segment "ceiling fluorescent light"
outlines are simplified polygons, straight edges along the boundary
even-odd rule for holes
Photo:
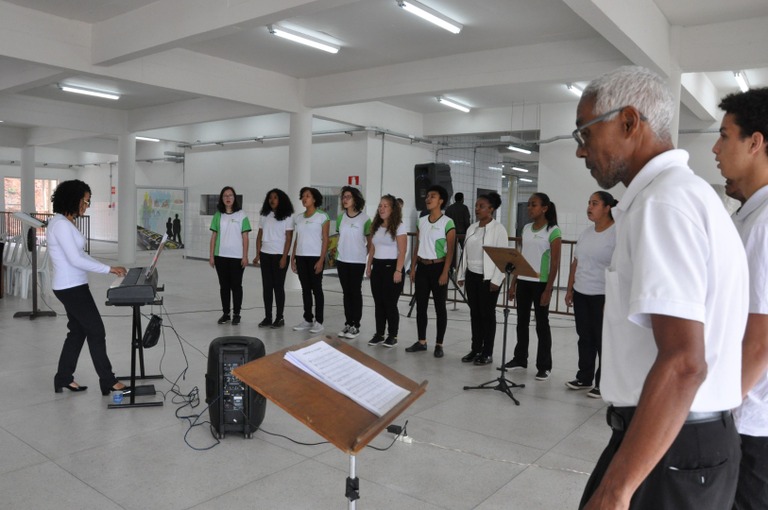
[[[583,89],[582,89],[576,85],[571,83],[567,83],[566,86],[568,90],[572,92],[575,96],[581,97],[583,92]]]
[[[118,100],[120,97],[120,95],[114,92],[94,90],[70,85],[59,84],[59,88],[63,91],[73,93],[85,95],[107,99],[114,100]]]
[[[750,88],[750,87],[747,81],[745,73],[742,71],[734,72],[734,76],[737,83],[739,87],[742,92],[747,92]]]
[[[519,181],[523,182],[532,183],[533,181],[531,179],[523,178],[519,178]]]
[[[160,141],[159,139],[155,138],[145,137],[141,136],[137,136],[134,138],[138,141],[158,142]]]
[[[515,171],[526,173],[527,173],[530,171],[526,169],[521,167],[512,166],[511,169]]]
[[[466,106],[456,102],[454,100],[448,99],[441,96],[436,98],[439,103],[444,105],[466,113],[470,113],[470,108]]]
[[[513,145],[509,145],[507,148],[510,150],[518,152],[525,154],[530,154],[533,153],[529,150],[519,147]]]
[[[267,27],[270,33],[279,37],[312,47],[324,51],[334,54],[338,53],[340,47],[321,40],[312,36],[300,32],[275,25],[268,25]]]
[[[414,0],[397,0],[397,3],[401,8],[454,34],[458,34],[462,29],[463,25],[453,20],[441,13]]]

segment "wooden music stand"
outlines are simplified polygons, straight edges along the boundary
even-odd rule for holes
[[[478,386],[464,386],[463,390],[478,389],[490,389],[500,391],[508,395],[516,405],[520,405],[519,401],[513,395],[512,388],[524,388],[526,384],[516,384],[505,377],[506,369],[506,358],[509,308],[509,288],[512,275],[520,276],[537,277],[538,275],[517,249],[505,247],[483,246],[483,248],[499,270],[505,273],[504,321],[502,355],[500,370],[501,374],[498,378],[485,382]]]
[[[355,473],[355,455],[426,391],[427,380],[419,384],[397,372],[388,366],[331,336],[313,338],[306,342],[286,348],[238,367],[232,371],[234,375],[344,452],[350,455],[350,474],[347,482],[345,495],[349,501],[349,509],[355,509],[355,500],[359,498],[359,483]],[[410,393],[385,414],[380,417],[285,360],[284,356],[286,352],[300,349],[319,341],[323,341],[383,376]]]

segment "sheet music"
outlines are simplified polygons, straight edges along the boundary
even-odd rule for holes
[[[289,362],[339,392],[347,396],[363,407],[380,417],[391,409],[410,392],[395,384],[380,374],[323,341],[319,341],[311,345],[296,351],[288,351],[284,357]]]

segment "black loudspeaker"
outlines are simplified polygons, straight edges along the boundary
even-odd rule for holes
[[[241,336],[229,336],[214,339],[209,346],[208,363],[208,371],[206,375],[206,401],[209,405],[210,420],[220,439],[228,432],[242,432],[245,438],[250,438],[253,432],[257,430],[265,417],[266,399],[232,374],[232,370],[253,360],[265,356],[264,344],[258,338]]]
[[[421,211],[425,210],[425,199],[428,188],[433,185],[440,185],[444,187],[448,193],[448,200],[453,194],[452,182],[449,165],[442,163],[427,163],[425,164],[417,164],[414,169],[415,183],[415,206],[417,210]],[[449,204],[446,201],[445,207]]]

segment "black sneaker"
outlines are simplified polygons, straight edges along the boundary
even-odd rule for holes
[[[595,387],[588,391],[586,395],[589,397],[594,398],[601,398],[601,392],[599,388]]]
[[[228,314],[224,314],[218,319],[217,323],[220,324],[224,324],[230,322],[230,317]]]
[[[389,335],[386,339],[383,344],[384,347],[391,348],[395,346],[398,342],[397,338],[398,337]]]
[[[428,344],[417,341],[415,343],[405,349],[406,352],[416,352],[427,351],[427,345]]]
[[[569,388],[573,390],[589,389],[593,386],[591,384],[587,384],[582,382],[577,379],[564,383]]]
[[[475,361],[475,359],[480,355],[474,351],[470,351],[468,354],[461,358],[461,361],[465,363],[470,363]]]
[[[549,379],[550,377],[551,372],[548,370],[539,370],[534,378],[539,381],[545,381]]]
[[[491,356],[481,354],[476,357],[474,361],[474,365],[478,366],[492,364],[493,360]]]
[[[240,315],[234,315],[232,321],[232,325],[239,325],[240,323],[241,318]]]
[[[272,320],[269,318],[264,318],[258,325],[258,327],[261,328],[271,327],[273,324]]]
[[[527,369],[527,364],[523,363],[520,362],[514,359],[505,364],[506,369]]]
[[[283,318],[281,316],[280,318],[276,318],[272,324],[271,323],[271,328],[274,329],[284,327],[285,323]]]
[[[375,334],[368,342],[368,346],[373,346],[377,345],[382,344],[385,340],[383,336],[378,334]]]
[[[434,357],[436,358],[440,358],[444,357],[444,353],[442,345],[436,345],[434,349]]]

